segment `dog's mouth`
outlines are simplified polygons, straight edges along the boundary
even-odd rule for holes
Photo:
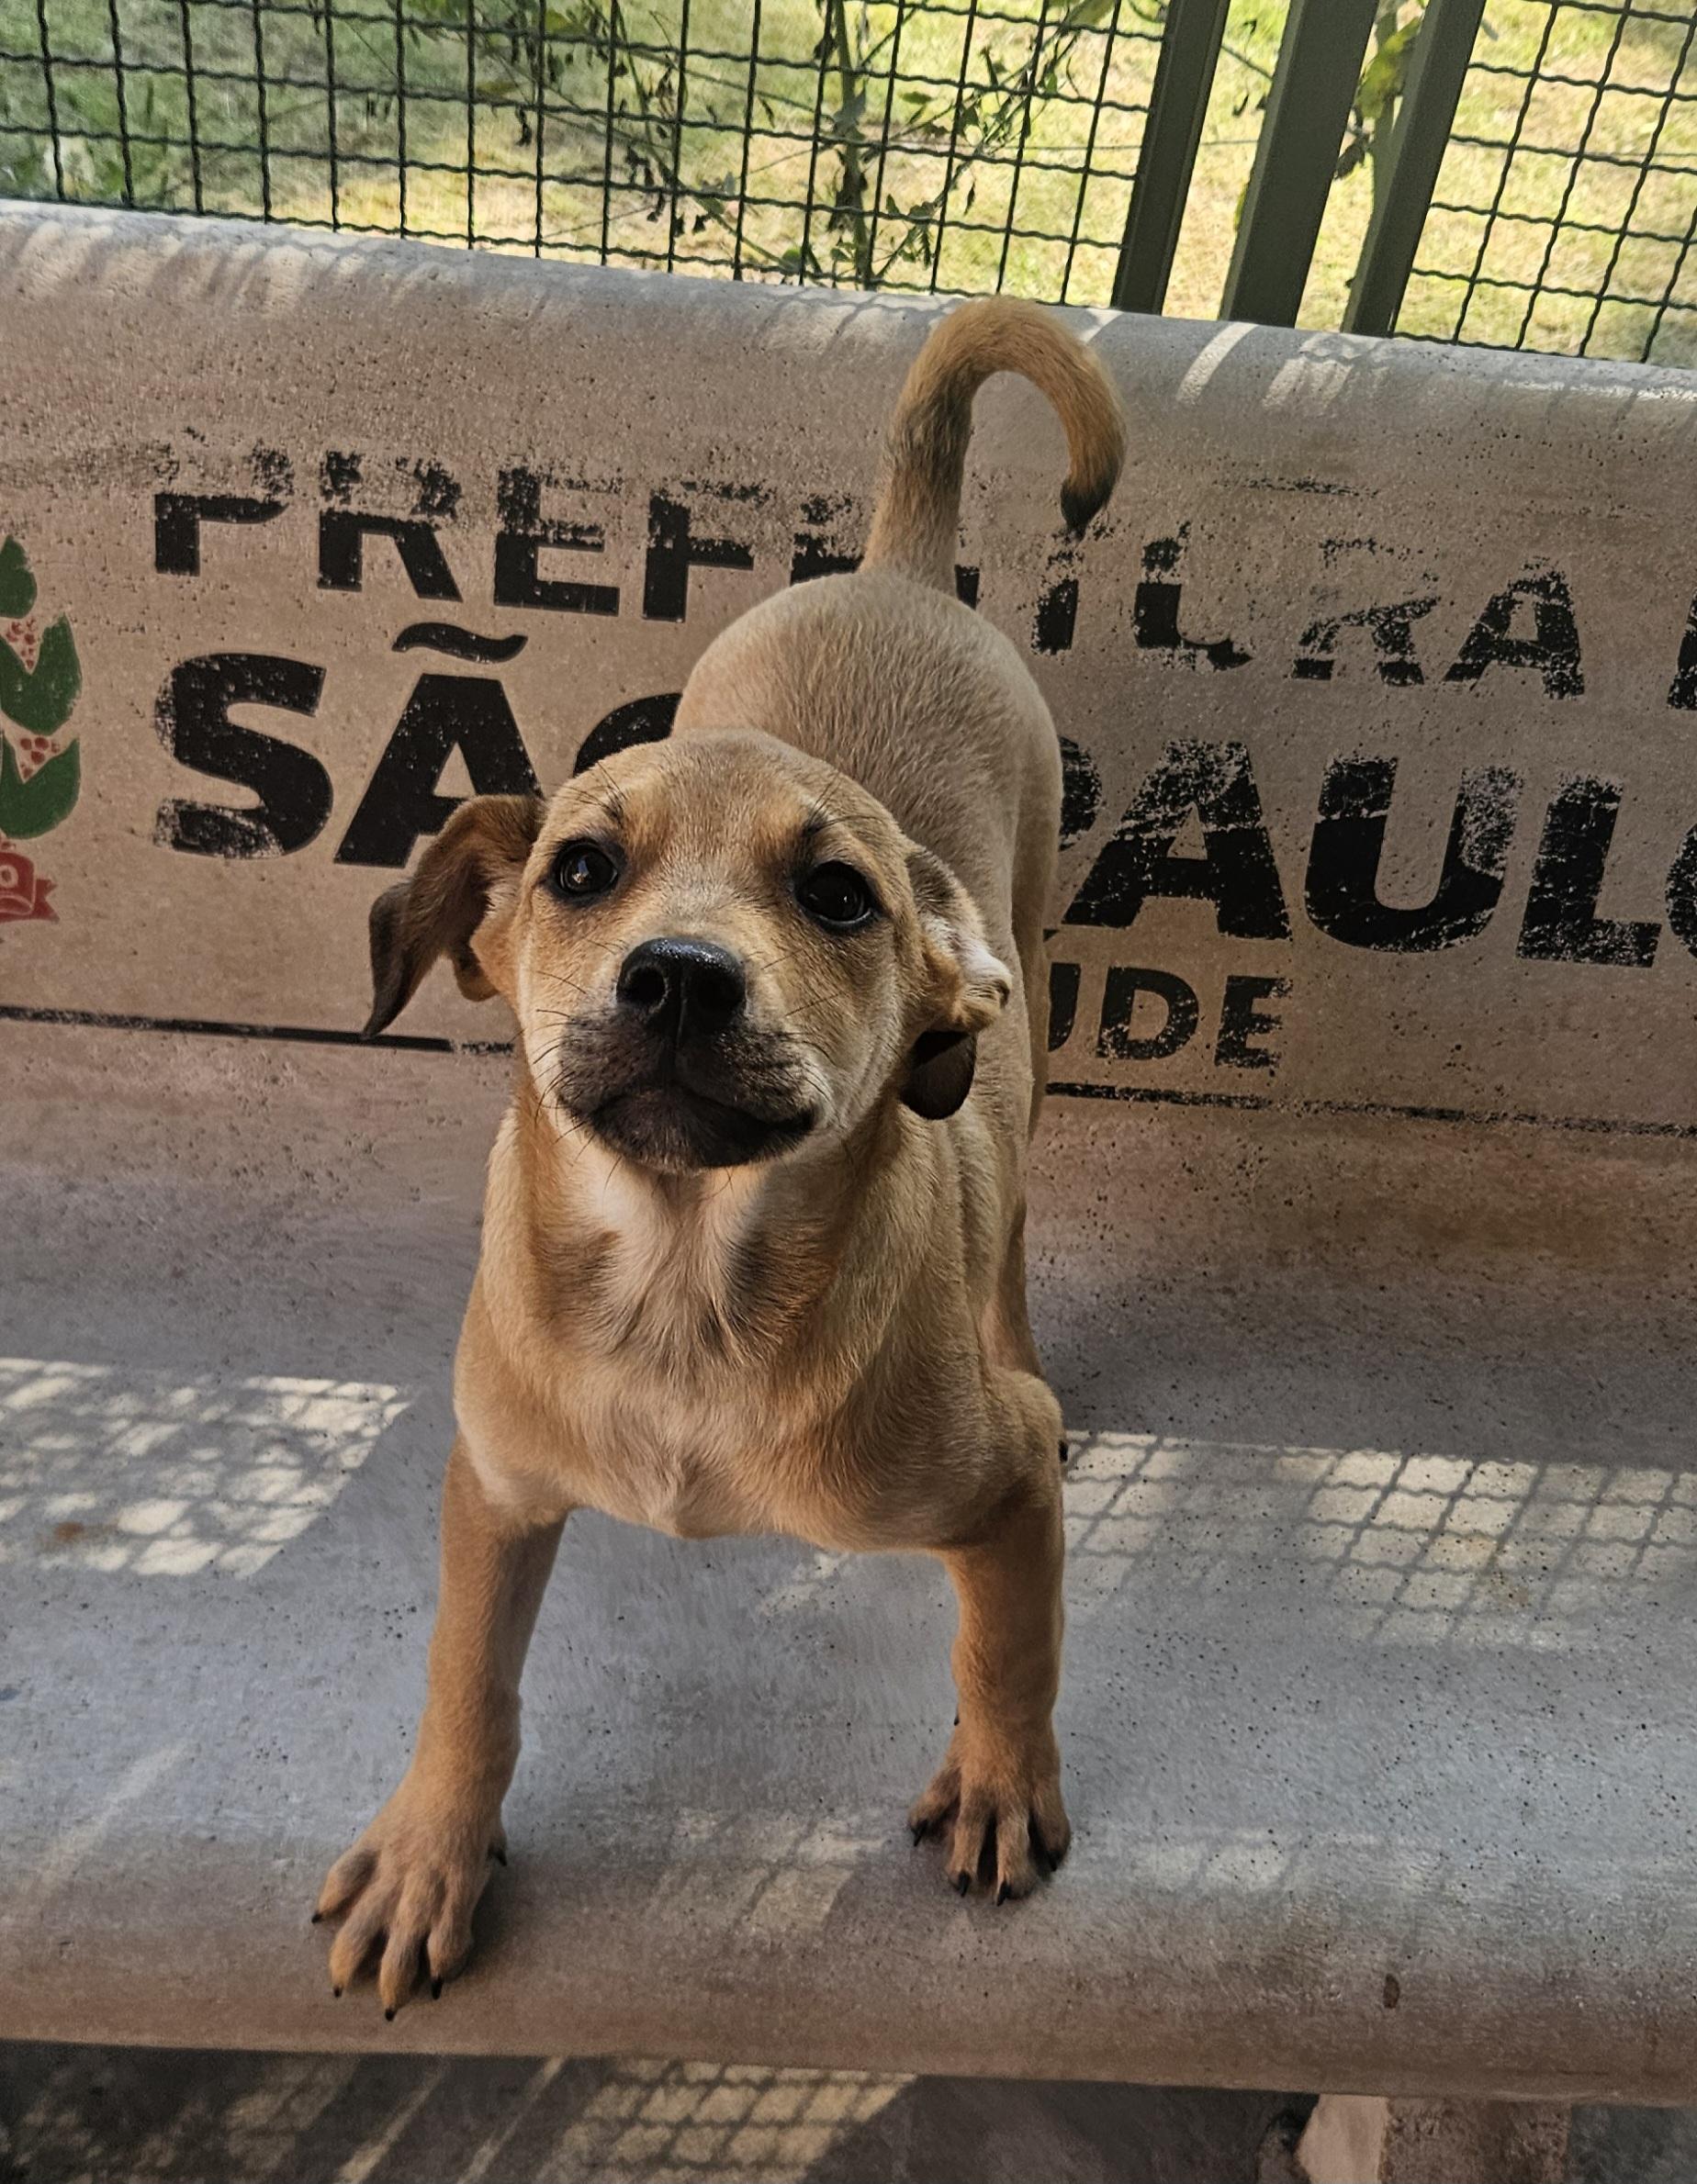
[[[818,1120],[808,1073],[788,1036],[743,1028],[711,1037],[677,1042],[612,1017],[579,1020],[567,1027],[556,1045],[553,1093],[567,1114],[608,1148],[640,1166],[672,1173],[740,1166],[774,1159],[804,1139]]]
[[[765,1114],[706,1092],[676,1078],[623,1089],[580,1116],[604,1145],[640,1164],[670,1172],[739,1166],[772,1159],[801,1141],[813,1126],[814,1115],[804,1110],[781,1114]]]

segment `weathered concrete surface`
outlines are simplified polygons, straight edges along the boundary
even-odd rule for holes
[[[1691,1297],[1696,642],[1687,643],[1696,386],[1677,375],[1127,319],[1096,337],[1131,400],[1136,458],[1110,521],[1070,563],[1056,554],[1056,438],[1028,391],[987,390],[962,544],[985,611],[1028,640],[1074,756],[1054,969],[1060,1087],[1039,1152],[1035,1311],[1078,1448],[1064,1730],[1079,1849],[1056,1885],[1019,1910],[957,1904],[898,1823],[949,1723],[944,1588],[928,1565],[824,1559],[781,1542],[693,1546],[574,1523],[527,1678],[529,1739],[476,1972],[435,2010],[332,2004],[305,1912],[318,1873],[396,1778],[421,1697],[450,1347],[475,1250],[478,1182],[506,1066],[489,1055],[327,1046],[362,1018],[365,907],[454,793],[521,763],[552,783],[618,710],[676,689],[704,640],[755,596],[859,540],[880,420],[927,319],[909,306],[594,275],[102,215],[0,212],[0,534],[22,538],[39,589],[33,633],[0,633],[6,704],[62,609],[82,658],[83,695],[49,740],[81,749],[81,801],[0,851],[6,1290],[0,1612],[0,2031],[53,2038],[684,2055],[802,2065],[1289,2085],[1375,2094],[1697,2097]],[[424,1035],[505,1036],[438,981],[408,1022]],[[459,660],[441,622],[524,644],[509,660]],[[242,1037],[28,1019],[223,1023]]]
[[[1563,2184],[1568,2171],[1571,2110],[1562,2103],[1418,2100],[1393,2100],[1377,2097],[1323,2096],[1309,2117],[1296,2151],[1291,2171],[1305,2184],[1433,2184],[1433,2179],[1466,2179],[1467,2184]]]
[[[1019,1909],[959,1903],[900,1822],[950,1719],[944,1587],[925,1562],[826,1559],[780,1541],[693,1545],[574,1519],[527,1676],[528,1746],[508,1809],[515,1861],[489,1891],[478,1964],[464,1984],[386,2026],[365,1993],[332,2002],[307,1910],[319,1871],[396,1777],[421,1697],[449,1350],[475,1247],[478,1171],[503,1087],[500,1061],[20,1025],[7,1034],[7,1328],[5,1658],[0,2022],[19,2036],[561,2053],[620,2050],[865,2068],[1677,2100],[1697,2093],[1697,1943],[1689,1910],[1697,1759],[1690,1670],[1697,1480],[1689,1462],[1691,1165],[1678,1147],[1499,1129],[1056,1105],[1038,1164],[1037,1316],[1075,1437],[1069,1668],[1061,1717],[1078,1848],[1054,1884]]]

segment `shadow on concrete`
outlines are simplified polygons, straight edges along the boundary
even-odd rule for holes
[[[1260,2136],[1280,2103],[1275,2095],[892,2076],[671,2062],[345,2057],[18,2045],[0,2048],[0,2177],[15,2184],[1248,2184]]]
[[[0,2184],[1251,2184],[1263,2135],[1287,2100],[1270,2093],[881,2075],[627,2059],[360,2057],[0,2044]],[[1568,2184],[1685,2184],[1697,2170],[1697,2111],[1589,2107],[1575,2111]]]

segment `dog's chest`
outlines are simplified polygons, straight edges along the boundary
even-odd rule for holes
[[[602,1437],[595,1452],[592,1500],[604,1513],[681,1537],[697,1538],[770,1529],[774,1523],[770,1451],[748,1429],[751,1407],[722,1397],[702,1400],[687,1391],[658,1389],[635,1380],[611,1374],[594,1405]]]
[[[735,1368],[732,1327],[741,1303],[732,1270],[745,1215],[715,1199],[699,1226],[680,1236],[642,1204],[624,1207],[618,1249],[605,1267],[600,1302],[603,1339],[578,1361],[570,1397],[589,1432],[594,1505],[620,1518],[688,1538],[774,1529],[774,1461],[793,1433],[786,1406],[762,1370],[751,1361]]]

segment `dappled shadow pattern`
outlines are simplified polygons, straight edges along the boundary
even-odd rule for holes
[[[1295,1557],[1309,1596],[1342,1616],[1350,1636],[1392,1642],[1566,1645],[1612,1610],[1655,1595],[1686,1601],[1697,1596],[1697,1472],[1568,1462],[1499,1462],[1426,1453],[1211,1443],[1174,1437],[1104,1432],[1081,1443],[1066,1492],[1071,1599],[1081,1616],[1101,1610],[1139,1564],[1166,1590],[1226,1590],[1250,1564]]]
[[[806,2178],[844,2135],[867,2124],[908,2081],[872,2074],[642,2060],[588,2061],[172,2054],[116,2050],[0,2048],[0,2113],[8,2119],[11,2163],[30,2184],[123,2177],[130,2184],[317,2184],[320,2179],[513,2184],[520,2179],[628,2179],[660,2184],[734,2178],[772,2184]]]
[[[39,1360],[0,1359],[0,1563],[31,1562],[143,1575],[252,1574],[326,1511],[382,1433],[408,1406],[397,1388],[364,1383],[273,1376],[237,1378]]]

